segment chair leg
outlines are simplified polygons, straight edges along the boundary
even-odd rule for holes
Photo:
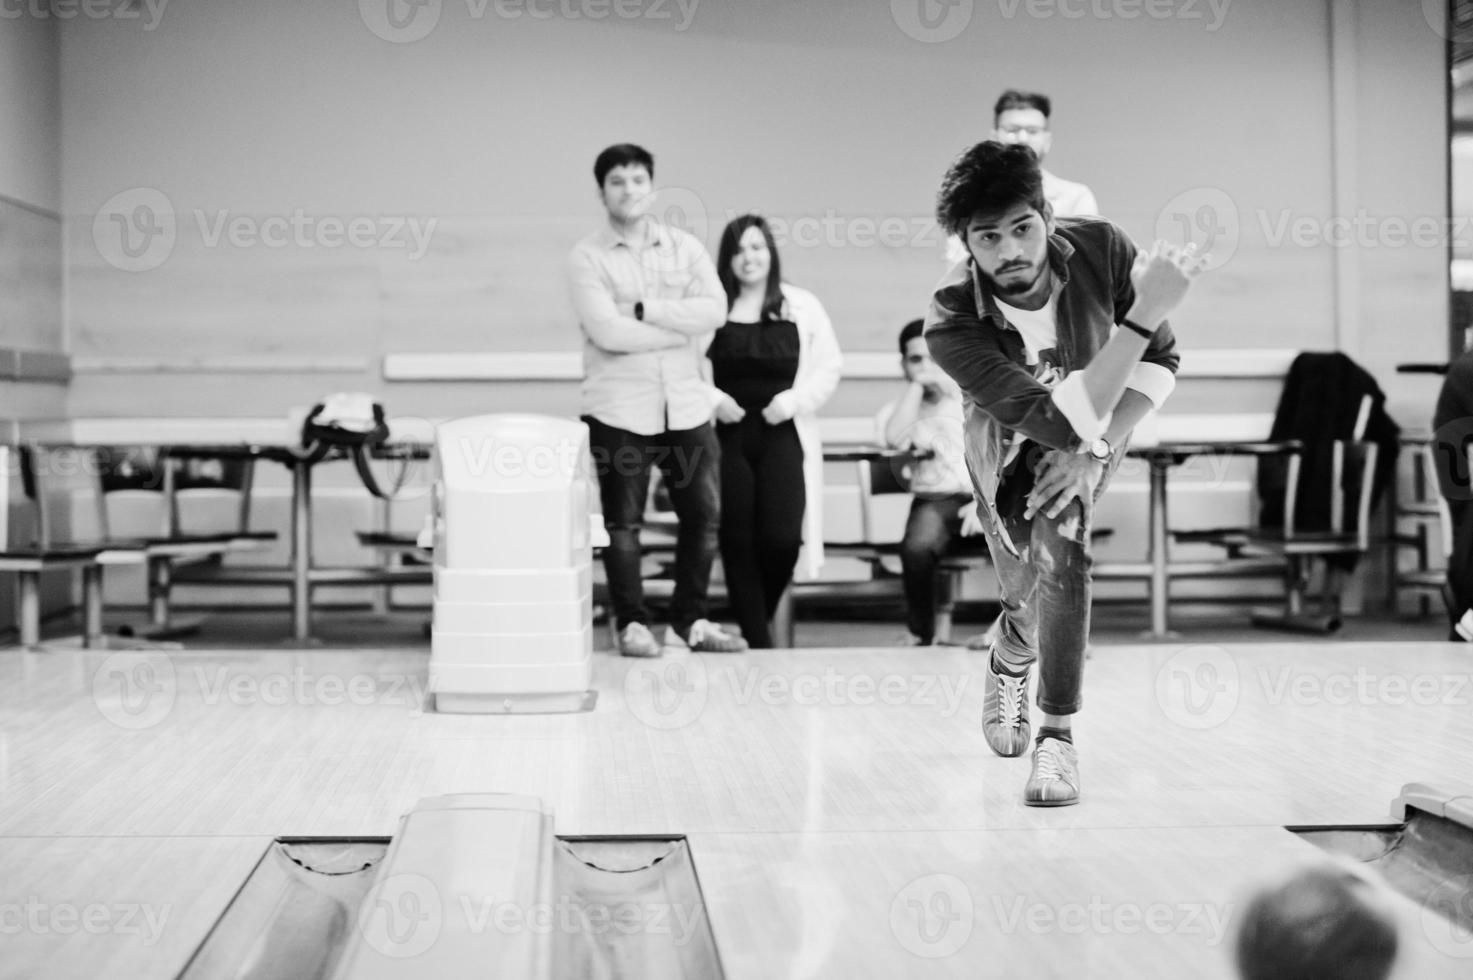
[[[25,570],[18,572],[19,592],[19,617],[20,643],[23,648],[36,648],[40,641],[40,624],[39,571]]]
[[[1299,616],[1303,614],[1305,594],[1308,586],[1308,573],[1304,559],[1292,555],[1287,564],[1286,599],[1286,616]]]
[[[167,629],[170,622],[170,599],[172,584],[172,564],[169,558],[162,556],[151,556],[147,562],[149,611],[150,623],[156,628]]]
[[[173,616],[170,603],[173,577],[173,560],[167,556],[149,555],[146,565],[149,617],[147,625],[123,624],[118,631],[121,641],[134,641],[123,645],[146,648],[150,645],[143,641],[156,641],[198,633],[204,619],[199,616],[177,621]],[[169,644],[167,648],[177,648],[179,644]]]
[[[103,633],[102,621],[103,617],[102,566],[98,565],[86,565],[82,570],[84,618],[82,642],[83,647],[102,645]]]
[[[1305,611],[1306,595],[1310,584],[1307,564],[1304,556],[1287,556],[1285,605],[1281,612],[1270,614],[1256,613],[1251,617],[1254,625],[1262,627],[1323,634],[1336,631],[1341,625],[1338,615],[1327,614],[1321,605],[1313,616]]]

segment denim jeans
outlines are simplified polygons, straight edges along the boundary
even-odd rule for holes
[[[683,638],[696,620],[705,618],[710,573],[717,550],[717,535],[720,522],[719,475],[720,450],[711,424],[647,436],[619,429],[586,416],[582,420],[589,426],[591,448],[599,481],[604,521],[610,540],[603,557],[613,611],[621,629],[630,623],[650,624],[651,616],[644,602],[640,537],[652,468],[660,468],[678,521],[673,590],[669,623]]]
[[[1003,610],[996,649],[997,660],[1014,672],[1037,662],[1039,669],[1036,703],[1043,712],[1062,715],[1080,711],[1083,667],[1090,626],[1092,553],[1090,539],[1095,504],[1115,467],[1108,465],[1090,502],[1074,500],[1054,519],[1041,512],[1026,520],[1023,516],[1041,450],[1029,442],[1000,483],[994,506],[996,522],[982,521],[999,581]]]
[[[936,589],[936,569],[941,559],[961,536],[961,510],[972,501],[972,494],[953,494],[939,497],[918,495],[913,498],[900,548],[903,582],[907,606],[907,624],[910,633],[927,645],[934,640]]]

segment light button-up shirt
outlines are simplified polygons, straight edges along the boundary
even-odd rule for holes
[[[611,426],[642,435],[694,428],[709,421],[721,394],[710,382],[704,354],[714,331],[726,321],[727,300],[708,252],[697,238],[676,228],[657,223],[643,244],[632,243],[607,226],[579,241],[569,256],[569,271],[573,303],[585,338],[581,412]],[[643,320],[633,317],[635,303],[643,302]]]

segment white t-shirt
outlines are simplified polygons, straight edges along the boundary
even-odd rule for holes
[[[1025,345],[1027,362],[1037,380],[1052,390],[1065,376],[1057,354],[1056,289],[1042,308],[1035,310],[1024,310],[1006,303],[994,295],[999,310],[1010,324],[1019,331]]]

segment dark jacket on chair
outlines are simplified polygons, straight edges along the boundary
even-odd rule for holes
[[[1344,353],[1301,353],[1292,363],[1283,389],[1270,436],[1271,440],[1296,439],[1304,443],[1294,522],[1295,531],[1329,530],[1331,523],[1330,509],[1334,439],[1352,440],[1363,395],[1371,395],[1372,406],[1364,438],[1378,445],[1378,461],[1373,485],[1372,508],[1394,478],[1400,429],[1385,411],[1385,397],[1374,378]],[[1258,488],[1262,507],[1260,525],[1266,527],[1284,526],[1283,504],[1287,472],[1285,461],[1265,459],[1258,472]],[[1346,530],[1351,530],[1355,518],[1354,481],[1347,478]],[[1343,563],[1353,568],[1353,555]]]

